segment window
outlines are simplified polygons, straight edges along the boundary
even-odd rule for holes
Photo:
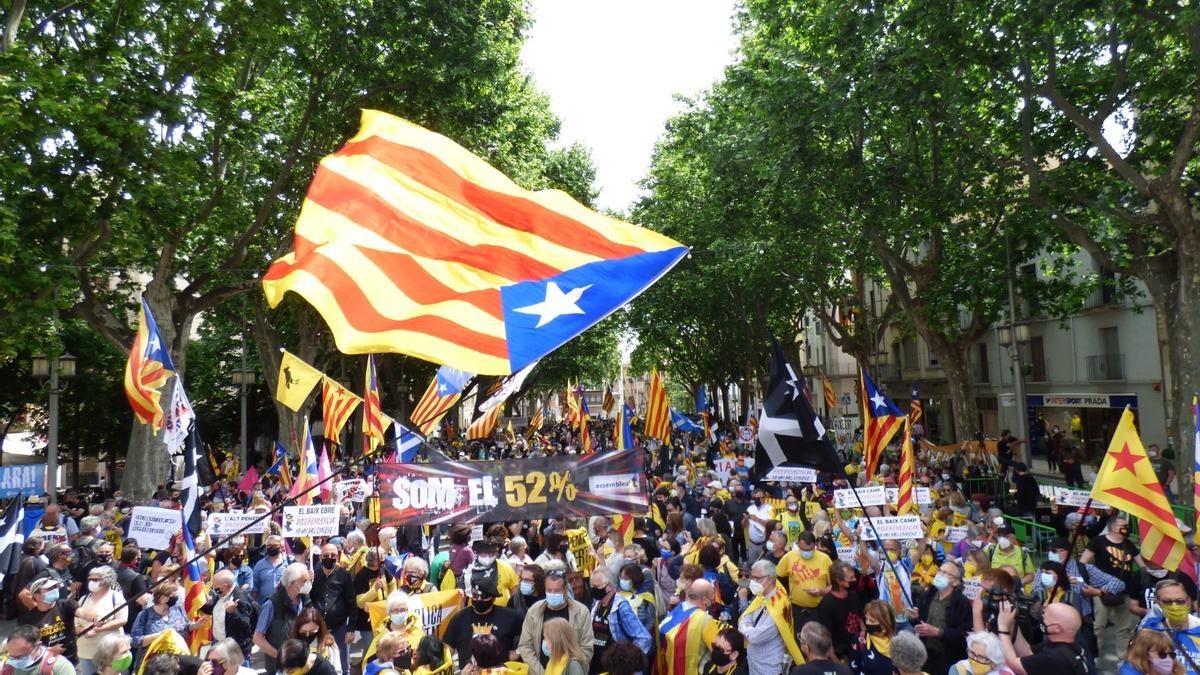
[[[1030,358],[1032,366],[1031,381],[1038,382],[1046,382],[1047,378],[1044,349],[1044,345],[1042,336],[1032,336],[1030,343]]]
[[[979,343],[977,347],[976,366],[978,375],[977,380],[981,383],[990,383],[990,372],[987,345],[986,343]]]
[[[903,357],[902,368],[910,370],[915,370],[919,368],[918,350],[916,341],[911,337],[904,339],[903,346]]]

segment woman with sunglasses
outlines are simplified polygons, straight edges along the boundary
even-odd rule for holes
[[[727,628],[719,632],[713,644],[710,660],[705,670],[705,675],[748,675],[748,665],[746,653],[744,636],[734,628]]]
[[[1155,630],[1141,630],[1135,636],[1129,647],[1127,659],[1122,665],[1118,675],[1184,675],[1187,669],[1181,661],[1176,647],[1169,634]]]
[[[257,675],[257,671],[243,665],[245,655],[237,641],[230,638],[213,642],[196,675]]]

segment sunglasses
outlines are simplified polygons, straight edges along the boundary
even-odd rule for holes
[[[1177,652],[1173,650],[1162,652],[1155,650],[1150,650],[1159,655],[1160,658],[1169,658],[1173,660],[1177,658]]]

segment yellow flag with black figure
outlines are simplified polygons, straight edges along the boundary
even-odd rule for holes
[[[280,363],[276,392],[276,399],[294,412],[299,411],[315,386],[320,383],[323,376],[319,371],[296,356],[285,350]]]

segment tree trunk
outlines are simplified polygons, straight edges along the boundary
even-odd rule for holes
[[[954,421],[954,437],[951,441],[960,442],[970,439],[979,429],[979,416],[974,387],[970,377],[969,360],[965,346],[949,344],[944,340],[931,340],[925,338],[931,349],[937,357],[945,375],[953,407]]]
[[[1185,476],[1191,473],[1192,458],[1195,457],[1193,415],[1191,406],[1192,396],[1200,391],[1200,257],[1200,251],[1189,251],[1182,245],[1185,240],[1181,239],[1178,257],[1179,273],[1174,283],[1168,284],[1159,303],[1163,309],[1169,344],[1166,365],[1170,372],[1171,398],[1174,410],[1167,410],[1167,430],[1177,450],[1178,476]]]

